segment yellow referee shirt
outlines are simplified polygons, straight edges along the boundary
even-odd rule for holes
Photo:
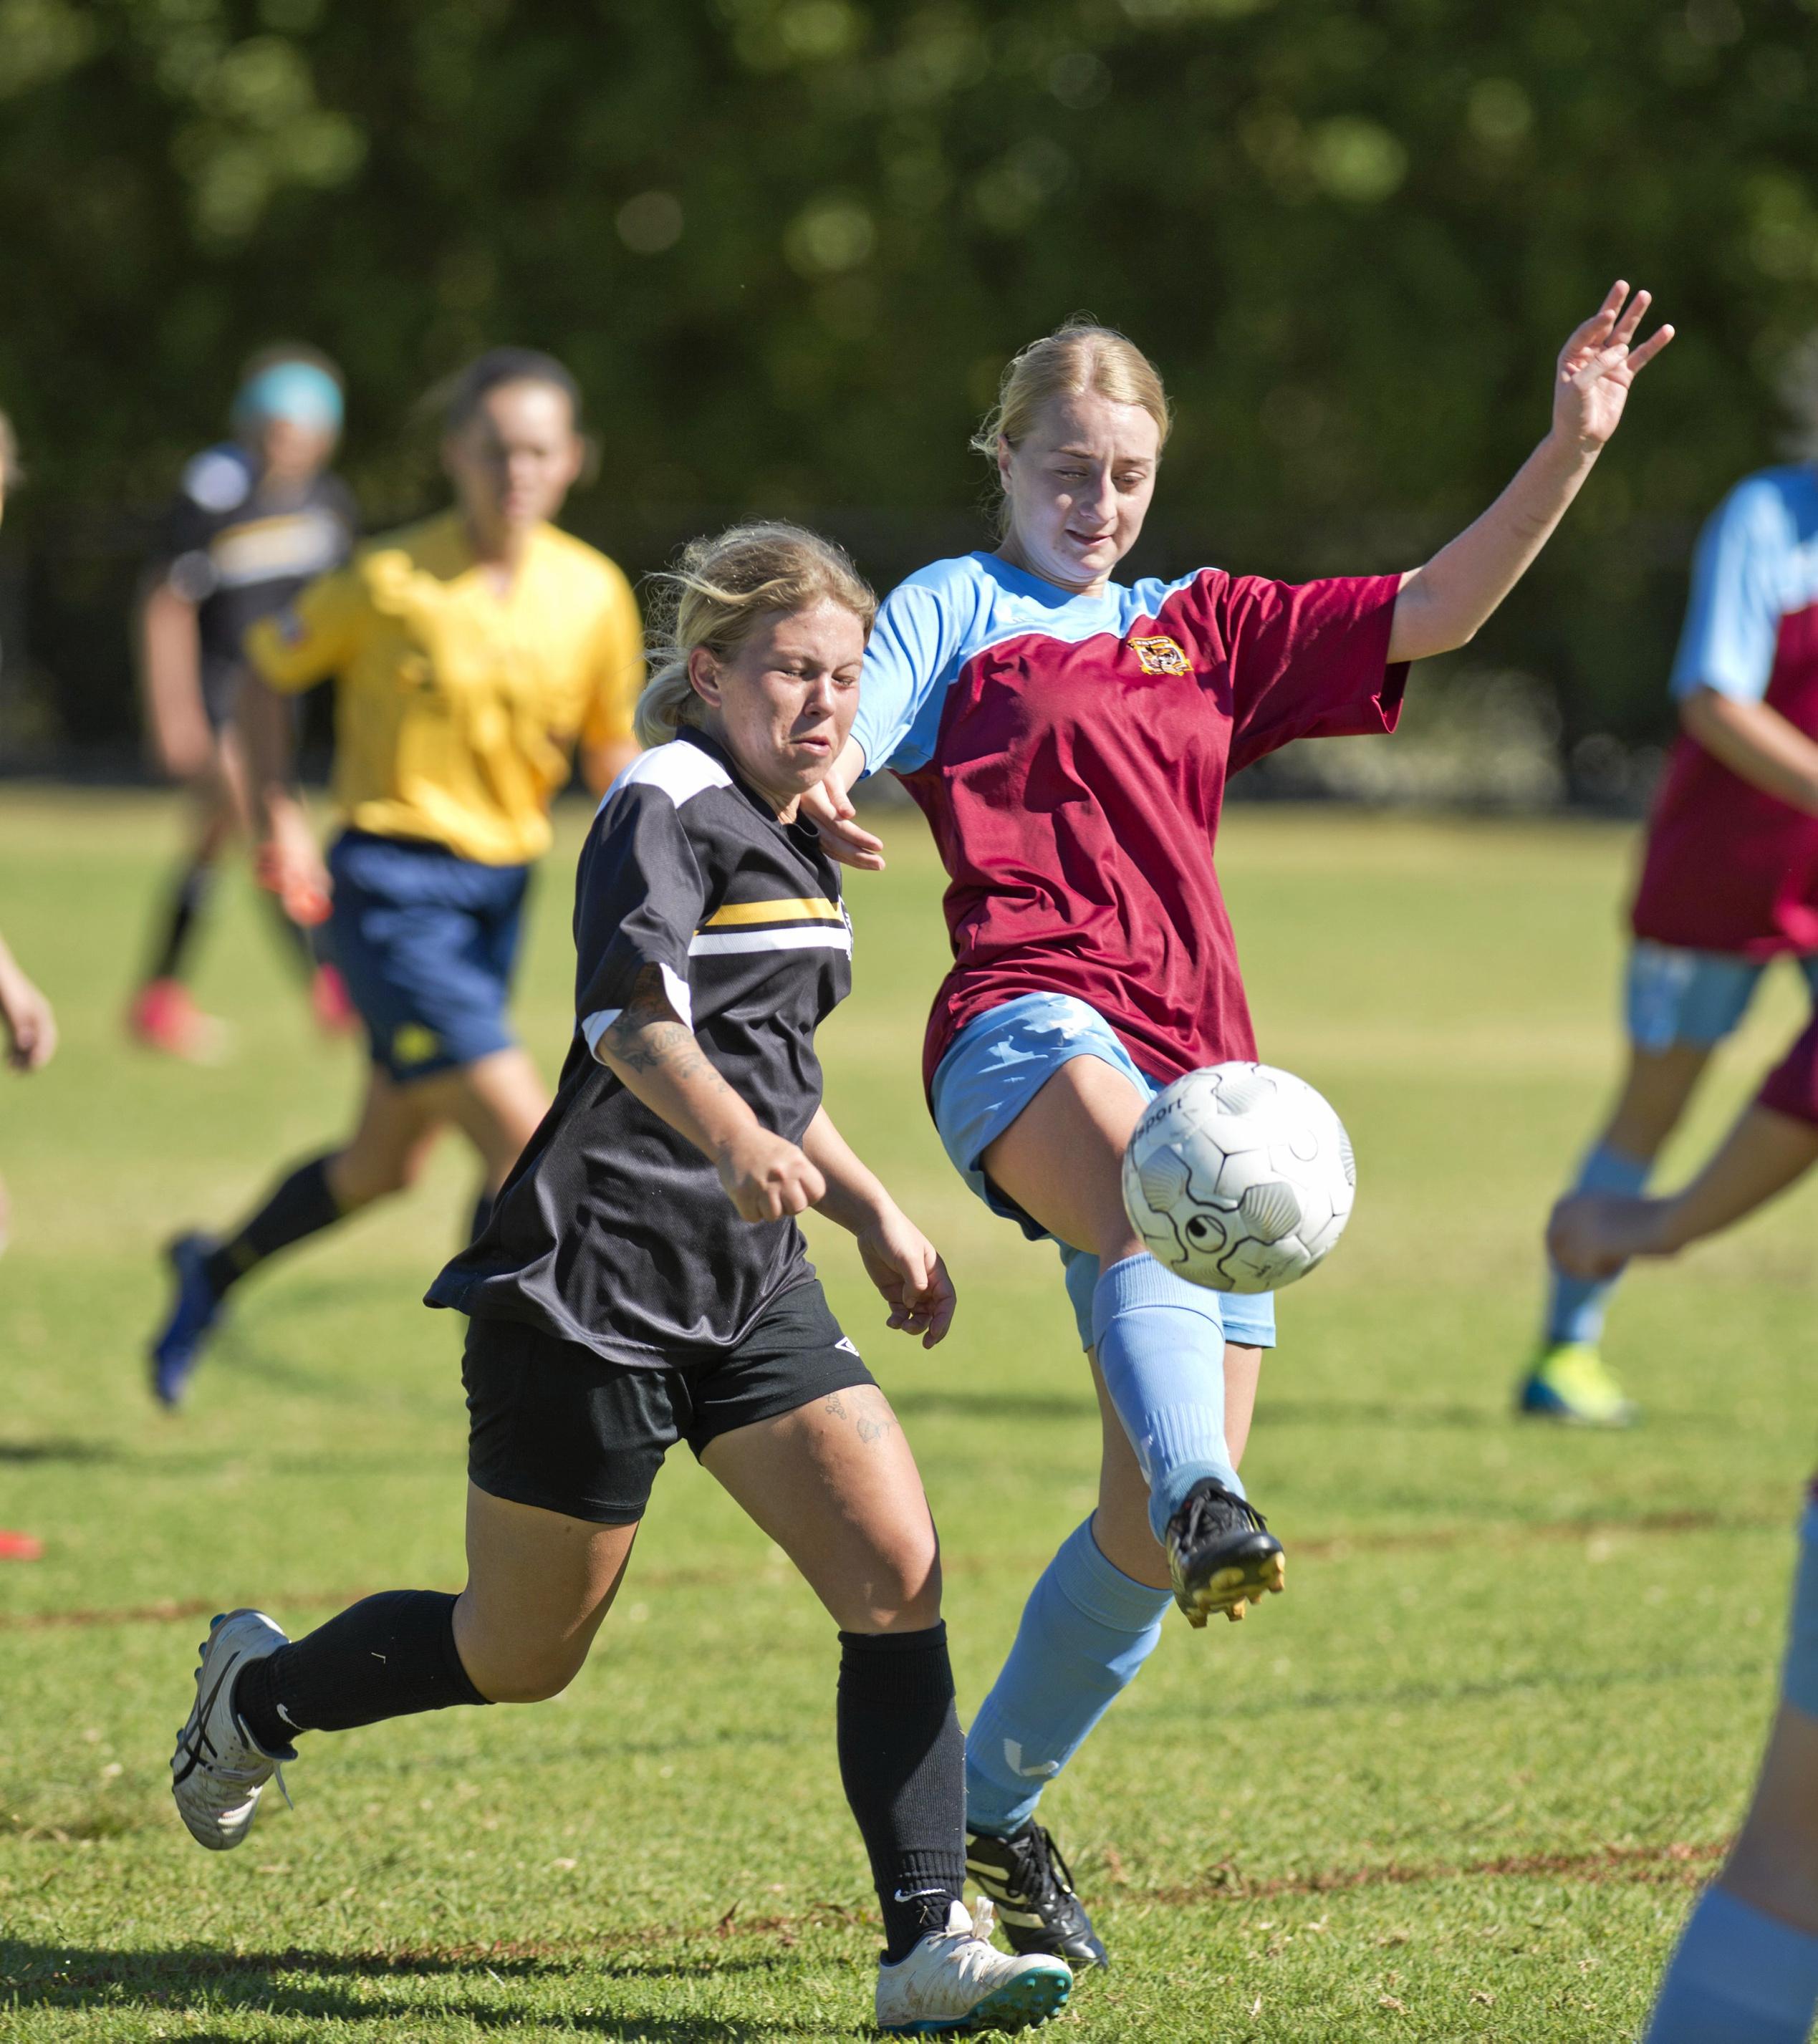
[[[502,594],[472,559],[458,514],[451,513],[368,544],[348,567],[309,584],[289,609],[252,626],[246,653],[263,678],[279,690],[300,690],[332,674],[336,678],[335,793],[348,823],[375,835],[442,843],[462,857],[491,866],[528,863],[549,847],[548,804],[567,777],[574,746],[626,739],[644,671],[636,601],[621,571],[597,551],[547,524],[533,532],[509,592]]]

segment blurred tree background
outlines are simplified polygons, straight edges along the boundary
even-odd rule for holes
[[[15,416],[31,480],[6,527],[9,747],[72,754],[129,745],[133,721],[124,617],[146,521],[194,448],[218,436],[240,358],[274,336],[310,339],[345,365],[352,405],[344,467],[375,526],[414,513],[435,495],[434,434],[416,408],[425,388],[480,347],[505,339],[548,348],[571,362],[588,392],[604,459],[570,522],[640,572],[711,520],[760,509],[815,517],[848,539],[882,582],[979,536],[983,474],[965,442],[1009,352],[1079,308],[1126,328],[1161,362],[1181,413],[1140,569],[1178,572],[1205,561],[1289,575],[1409,565],[1481,508],[1545,428],[1552,354],[1616,275],[1648,285],[1682,338],[1643,382],[1628,424],[1543,566],[1474,651],[1557,701],[1559,744],[1591,793],[1616,787],[1626,745],[1665,731],[1664,682],[1696,524],[1736,476],[1783,451],[1782,367],[1818,317],[1818,0],[0,0],[0,400]]]

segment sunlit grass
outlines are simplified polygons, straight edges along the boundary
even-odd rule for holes
[[[664,1473],[626,1592],[590,1668],[562,1700],[313,1737],[245,1850],[217,1860],[193,1848],[169,1808],[164,1765],[208,1612],[256,1600],[295,1630],[369,1588],[459,1583],[463,1431],[455,1321],[417,1304],[466,1211],[470,1167],[450,1147],[421,1190],[249,1284],[179,1420],[149,1407],[140,1352],[162,1297],[155,1252],[175,1226],[229,1219],[286,1160],[333,1141],[358,1091],[358,1060],[314,1037],[248,888],[232,888],[200,971],[202,997],[236,1026],[233,1061],[198,1073],[129,1053],[117,1024],[175,816],[152,800],[9,792],[0,806],[0,927],[60,1003],[66,1047],[41,1078],[0,1082],[0,1158],[17,1204],[14,1246],[0,1266],[0,1520],[42,1535],[45,1560],[0,1572],[0,2033],[10,2038],[475,2038],[505,2030],[679,2043],[849,2035],[867,2019],[874,1908],[832,1760],[832,1630],[773,1550],[682,1455]],[[1177,1627],[1048,1806],[1117,1962],[1083,1988],[1060,2034],[1099,2038],[1609,2039],[1633,2031],[1678,1918],[1736,1815],[1772,1694],[1797,1486],[1811,1451],[1808,1358],[1815,1285],[1808,1194],[1626,1293],[1609,1348],[1649,1411],[1629,1438],[1525,1431],[1505,1416],[1536,1313],[1538,1225],[1611,1073],[1627,834],[1593,825],[1467,824],[1271,809],[1237,813],[1222,852],[1265,1055],[1314,1080],[1347,1116],[1361,1158],[1358,1218],[1332,1265],[1284,1302],[1245,1474],[1290,1547],[1291,1590],[1240,1630]],[[858,994],[825,1035],[833,1113],[944,1244],[963,1291],[957,1332],[932,1356],[890,1341],[838,1239],[816,1237],[835,1304],[898,1402],[941,1519],[963,1707],[982,1693],[1036,1569],[1090,1504],[1096,1423],[1052,1257],[973,1204],[942,1159],[919,1097],[920,1020],[943,959],[936,875],[913,816],[893,816],[891,873],[854,883]],[[584,812],[571,813],[539,888],[521,1012],[550,1070],[568,1034],[567,877]],[[1797,1020],[1795,989],[1772,987],[1674,1152],[1681,1164],[1712,1138]]]

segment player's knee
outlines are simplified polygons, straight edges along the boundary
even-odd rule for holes
[[[421,1174],[421,1159],[413,1152],[367,1156],[350,1151],[338,1160],[332,1185],[343,1214],[410,1189]]]
[[[533,1704],[552,1700],[566,1690],[578,1673],[584,1658],[577,1659],[566,1646],[518,1652],[509,1663],[504,1664],[485,1681],[476,1685],[494,1704]]]
[[[869,1621],[848,1628],[901,1633],[928,1629],[940,1622],[942,1583],[939,1551],[931,1538],[927,1543],[910,1543],[881,1558],[882,1564],[866,1587],[866,1609],[862,1616]]]

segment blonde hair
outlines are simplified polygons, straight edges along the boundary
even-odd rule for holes
[[[728,661],[767,615],[801,610],[824,598],[842,606],[859,620],[868,637],[878,599],[841,548],[813,532],[782,521],[744,523],[688,544],[672,570],[655,578],[659,586],[651,659],[653,671],[636,704],[633,726],[639,744],[648,749],[671,741],[683,725],[699,725],[703,705],[689,678],[689,657],[701,647]]]
[[[1041,412],[1053,399],[1093,392],[1114,402],[1137,405],[1148,413],[1158,428],[1158,454],[1167,442],[1174,418],[1161,375],[1143,352],[1124,335],[1081,313],[1017,353],[1002,371],[995,404],[969,444],[992,463],[994,479],[999,437],[1014,448],[1032,430]],[[1000,523],[1008,518],[1007,501],[999,506]]]

